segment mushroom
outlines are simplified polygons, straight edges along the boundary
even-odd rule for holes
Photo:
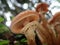
[[[57,41],[56,42],[57,44],[55,45],[60,45],[60,12],[56,12],[58,13],[55,13],[53,17],[48,21],[50,25],[52,25],[53,26],[56,33],[55,35],[57,36],[56,39]]]
[[[38,3],[37,7],[36,8],[36,12],[38,12],[41,20],[43,21],[43,25],[46,25],[48,23],[45,17],[45,13],[48,12],[48,4],[46,3]]]
[[[42,25],[38,23],[40,22],[38,22],[39,20],[39,15],[38,17],[39,14],[38,13],[34,11],[29,10],[27,11],[22,12],[19,14],[13,19],[10,27],[11,27],[11,31],[14,33],[19,34],[24,34],[26,37],[28,41],[28,45],[36,45],[35,39],[35,35],[34,31],[36,30],[36,32],[39,38],[42,43],[42,44],[46,42],[45,38],[46,39],[44,36],[46,35],[48,35],[47,34]],[[39,29],[40,32],[38,32]],[[42,32],[43,32],[43,33],[42,34]],[[39,34],[40,34],[40,35],[39,36]],[[45,35],[44,35],[44,34],[45,34]]]
[[[13,19],[10,27],[12,32],[16,34],[24,34],[26,36],[28,43],[28,45],[36,45],[35,40],[35,36],[34,29],[36,29],[30,26],[32,25],[31,22],[35,21],[39,21],[39,17],[37,12],[30,10],[28,10],[20,13]],[[33,24],[34,24],[34,23],[33,22]]]
[[[38,12],[42,12],[46,13],[48,10],[48,4],[43,2],[44,3],[38,3],[37,7],[36,8],[37,13]]]
[[[36,12],[38,12],[42,23],[39,24],[42,24],[45,29],[45,31],[46,31],[48,35],[44,37],[50,36],[49,37],[47,40],[46,38],[47,42],[48,43],[51,45],[54,45],[55,41],[54,43],[55,39],[55,31],[51,28],[49,23],[48,22],[45,17],[45,14],[48,10],[48,4],[44,3],[39,3],[36,8]],[[39,32],[39,31],[38,30],[38,32]],[[49,40],[49,41],[48,42],[48,40]]]

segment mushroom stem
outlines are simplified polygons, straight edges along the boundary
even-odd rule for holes
[[[36,24],[34,20],[33,22],[31,22],[26,25],[25,26],[21,31],[21,33],[22,33],[26,36],[28,44],[29,45],[36,45],[35,38],[35,33],[34,32],[36,28],[35,24]]]
[[[52,45],[52,41],[50,35],[46,29],[45,31],[45,29],[42,25],[38,23],[36,32],[39,38],[43,45],[44,44]]]
[[[49,32],[50,37],[51,35],[52,44],[56,43],[55,42],[55,32],[50,26],[48,23],[48,21],[46,19],[44,14],[40,14],[42,21],[42,25],[43,25],[47,32]]]
[[[31,28],[30,28],[26,31],[25,35],[27,39],[28,45],[36,45],[35,38],[35,34],[33,29]]]

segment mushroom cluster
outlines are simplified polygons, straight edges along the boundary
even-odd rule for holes
[[[43,44],[48,45],[60,45],[60,24],[59,26],[60,22],[60,12],[57,13],[53,16],[54,17],[48,20],[46,20],[45,15],[48,10],[48,4],[44,3],[39,3],[36,8],[36,11],[31,10],[27,10],[20,13],[13,19],[10,27],[12,32],[16,34],[24,34],[27,39],[27,41],[28,45],[37,45],[35,39],[36,33],[39,39],[40,42],[41,40],[42,45],[45,45]],[[40,20],[41,20],[41,21],[40,22]]]

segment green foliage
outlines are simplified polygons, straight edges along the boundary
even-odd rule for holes
[[[0,45],[8,45],[9,41],[7,40],[2,40],[1,42],[0,40]]]
[[[0,17],[0,23],[4,21],[4,18],[2,17]]]
[[[10,16],[11,21],[14,17],[15,16]]]
[[[56,0],[59,2],[60,2],[60,0]]]
[[[28,41],[24,38],[20,40],[22,41],[20,42],[26,42]]]
[[[0,33],[9,32],[9,28],[3,24],[1,22],[0,24]]]

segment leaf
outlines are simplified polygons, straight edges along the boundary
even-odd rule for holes
[[[2,17],[0,17],[0,23],[4,21],[4,18]]]
[[[4,45],[7,44],[8,45],[9,41],[7,40],[2,40],[1,42],[0,40],[0,45]]]
[[[1,23],[0,24],[0,33],[6,32],[10,32],[9,31],[8,27]]]
[[[10,16],[11,21],[14,17],[15,16]]]
[[[25,39],[21,39],[21,42],[26,42],[28,41],[24,38]]]

